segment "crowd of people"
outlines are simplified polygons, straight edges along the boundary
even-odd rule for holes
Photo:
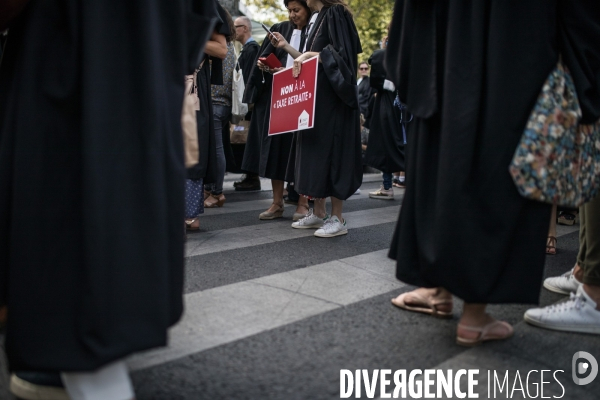
[[[406,188],[389,254],[397,263],[397,279],[418,287],[391,300],[400,309],[451,319],[454,295],[465,301],[456,332],[456,343],[467,347],[512,336],[513,326],[486,313],[487,303],[538,303],[546,254],[556,253],[556,218],[567,224],[580,218],[580,250],[573,269],[543,282],[545,289],[571,296],[564,303],[526,311],[525,322],[548,329],[600,334],[600,197],[557,216],[556,206],[524,198],[518,192],[507,170],[544,81],[560,58],[572,69],[586,124],[600,120],[600,12],[592,0],[572,3],[542,0],[468,3],[442,1],[397,0],[388,34],[373,55],[364,55],[352,12],[345,0],[282,0],[290,18],[273,25],[261,45],[252,36],[252,21],[243,15],[234,19],[216,0],[138,1],[125,9],[112,0],[96,4],[75,0],[53,3],[19,0],[0,10],[0,102],[0,321],[6,328],[6,348],[14,389],[27,399],[27,388],[38,386],[73,399],[130,399],[135,397],[123,359],[131,353],[167,344],[166,331],[183,313],[183,229],[201,235],[201,215],[206,208],[227,207],[223,188],[226,171],[244,172],[245,178],[234,185],[236,191],[260,190],[260,177],[272,180],[273,204],[258,216],[261,221],[283,218],[285,201],[296,203],[291,229],[314,229],[314,237],[331,238],[348,234],[343,202],[360,189],[365,164],[382,172],[382,186],[368,197],[377,200],[394,200],[394,187]],[[295,78],[301,75],[303,61],[319,57],[314,128],[269,137],[268,133],[273,74],[290,67]],[[185,75],[193,74],[198,101],[197,122],[199,163],[185,170],[181,137],[181,111]],[[241,71],[245,88],[243,102],[251,106],[244,118],[248,130],[245,146],[229,143],[235,73]],[[32,250],[26,235],[40,226],[55,229]],[[274,54],[283,67],[273,69],[258,59]],[[153,217],[153,229],[143,229],[149,217]]]

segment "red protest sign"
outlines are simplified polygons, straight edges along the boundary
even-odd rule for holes
[[[293,77],[291,68],[275,73],[273,78],[271,108],[270,109],[269,135],[273,135],[313,128],[314,122],[316,92],[318,65],[318,55],[304,62],[303,61],[301,72],[298,78]]]

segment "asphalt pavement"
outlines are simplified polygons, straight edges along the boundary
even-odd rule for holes
[[[185,316],[171,331],[169,347],[134,355],[128,360],[138,399],[224,399],[297,400],[338,399],[345,391],[352,398],[383,398],[400,385],[394,383],[394,372],[406,370],[406,387],[411,386],[405,398],[419,398],[417,388],[425,395],[425,370],[439,370],[456,375],[461,370],[467,370],[455,383],[451,397],[443,392],[439,398],[460,398],[461,390],[468,394],[468,370],[475,371],[478,383],[471,390],[481,398],[541,398],[600,399],[600,376],[589,385],[577,385],[572,378],[574,354],[582,350],[600,360],[600,336],[547,331],[524,324],[522,317],[528,305],[495,305],[488,307],[491,314],[515,325],[515,337],[502,342],[485,344],[470,350],[454,344],[456,325],[462,305],[456,298],[453,319],[443,320],[400,310],[391,305],[390,298],[414,288],[394,279],[395,264],[386,257],[402,201],[403,189],[395,189],[395,199],[391,201],[368,199],[368,192],[380,187],[380,175],[366,174],[360,195],[353,196],[345,203],[345,214],[349,227],[349,235],[330,239],[312,237],[313,230],[295,230],[290,227],[294,207],[287,204],[283,219],[260,221],[257,215],[269,207],[271,194],[269,182],[264,179],[262,192],[236,193],[231,186],[237,175],[227,175],[225,207],[205,210],[201,218],[201,231],[188,234],[186,250]],[[553,277],[573,267],[578,247],[578,228],[559,226],[557,256],[547,256],[545,274]],[[379,378],[373,394],[369,393],[374,371],[391,370],[389,388],[381,391]],[[348,376],[341,382],[341,370],[349,370],[356,382],[356,370],[365,370],[369,378],[366,385],[361,371],[360,397],[355,386],[348,386]],[[0,399],[8,399],[5,363],[2,359],[0,367]],[[542,289],[540,299],[542,306],[555,303],[566,298]],[[407,381],[412,371],[417,383]]]

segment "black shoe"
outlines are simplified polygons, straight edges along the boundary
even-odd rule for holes
[[[11,375],[10,386],[10,391],[17,397],[21,399],[28,400],[44,399],[51,400],[69,400],[70,398],[65,389],[59,373],[22,372],[16,372]]]
[[[284,202],[288,204],[290,204],[297,205],[299,200],[299,194],[294,190],[294,186],[292,185],[288,185],[287,189],[288,193],[284,198]]]
[[[249,175],[247,174],[244,179],[236,184],[234,183],[234,187],[236,191],[261,191],[261,184],[258,175]]]
[[[235,189],[238,185],[239,185],[245,181],[246,181],[247,177],[247,175],[245,174],[243,174],[240,181],[234,181],[233,185]]]

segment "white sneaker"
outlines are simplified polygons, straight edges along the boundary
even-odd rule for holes
[[[315,232],[313,236],[326,238],[338,236],[347,234],[348,232],[346,228],[346,220],[342,223],[338,218],[338,217],[334,215],[327,220],[322,227]]]
[[[581,282],[577,281],[573,274],[574,268],[557,277],[550,277],[545,279],[543,285],[546,289],[551,291],[557,293],[568,295],[570,293],[575,293],[582,284]]]
[[[387,200],[393,200],[394,198],[394,193],[392,188],[385,190],[383,186],[381,186],[379,190],[372,192],[369,193],[369,198]]]
[[[361,194],[361,190],[359,189],[357,189],[353,195],[360,195]]]
[[[585,333],[600,334],[600,311],[596,309],[596,304],[585,291],[581,285],[577,290],[577,294],[570,293],[570,299],[564,302],[542,308],[538,308],[527,310],[524,316],[525,321],[533,325],[548,329],[563,331]]]
[[[291,227],[298,229],[317,229],[323,226],[326,220],[328,220],[329,216],[327,214],[324,219],[317,216],[313,213],[313,209],[311,207],[305,217],[300,219],[297,221],[292,223]]]

